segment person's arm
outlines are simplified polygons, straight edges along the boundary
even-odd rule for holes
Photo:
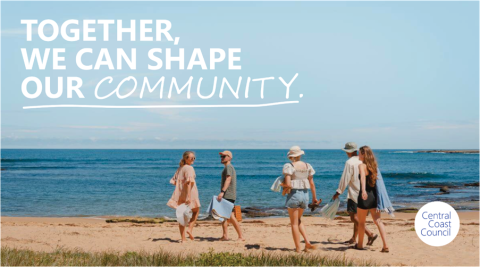
[[[342,176],[340,180],[338,188],[336,191],[336,192],[332,198],[335,200],[339,195],[343,194],[343,193],[350,182],[352,174],[352,168],[350,168],[354,166],[351,166],[347,163],[346,162]]]
[[[318,200],[316,196],[316,190],[313,178],[313,176],[309,176],[308,179],[310,184],[311,192],[312,190],[312,195],[313,203],[319,202],[318,201]]]
[[[363,200],[367,200],[368,196],[366,192],[366,166],[365,164],[361,164],[359,167],[361,179],[362,197]]]
[[[193,167],[189,166],[184,166],[187,168],[184,173],[185,184],[187,187],[187,191],[186,202],[184,203],[189,204],[191,201],[191,192],[193,188],[193,184],[195,183],[194,179],[195,175],[195,171],[194,171]]]
[[[232,178],[229,174],[226,178],[223,188],[221,188],[222,192],[218,195],[217,200],[220,202],[224,195],[224,193],[228,188],[231,182]]]
[[[282,194],[283,196],[291,192],[291,176],[294,172],[294,169],[292,164],[290,163],[284,164],[282,172],[284,176],[284,179],[281,185],[283,188]]]
[[[291,192],[291,175],[285,175],[285,177],[284,181],[281,185],[283,188],[282,195],[285,196],[283,195],[287,194]]]

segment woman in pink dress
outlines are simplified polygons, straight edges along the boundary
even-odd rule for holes
[[[175,210],[180,205],[186,203],[192,211],[193,215],[189,223],[188,228],[179,224],[180,233],[182,238],[181,242],[186,241],[185,232],[188,234],[190,239],[194,241],[193,229],[199,214],[200,203],[199,198],[198,191],[195,180],[196,175],[193,167],[191,166],[195,160],[195,153],[191,151],[185,151],[183,157],[175,174],[171,179],[170,183],[175,185],[175,189],[170,200],[168,201],[167,205]]]

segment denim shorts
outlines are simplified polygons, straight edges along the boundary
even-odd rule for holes
[[[306,209],[309,202],[309,194],[308,189],[291,189],[291,191],[287,196],[286,202],[285,205],[287,208],[299,208]]]

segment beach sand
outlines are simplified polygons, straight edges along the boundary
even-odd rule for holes
[[[218,241],[221,234],[221,224],[217,221],[200,221],[194,231],[196,241],[188,241],[183,244],[179,243],[178,223],[149,224],[127,223],[106,223],[106,218],[40,218],[18,217],[1,217],[1,245],[9,247],[24,248],[39,251],[52,251],[59,248],[78,249],[89,252],[96,251],[155,251],[162,249],[166,251],[199,253],[208,251],[212,248],[217,252],[223,251],[253,253],[264,251],[271,253],[293,253],[294,245],[291,235],[288,218],[245,219],[241,224],[248,241]],[[350,249],[340,242],[350,239],[352,232],[352,224],[346,216],[332,221],[317,217],[304,217],[310,240],[319,248],[307,253],[318,253],[325,256],[335,256],[344,257],[362,262],[366,260],[382,265],[474,266],[479,266],[479,212],[459,212],[461,223],[460,231],[454,241],[444,247],[431,247],[422,242],[413,230],[415,214],[407,213],[396,213],[396,218],[392,219],[387,215],[382,215],[387,230],[390,253],[381,253],[382,242],[380,236],[366,252]],[[370,217],[366,225],[378,234],[377,230]],[[229,237],[235,240],[237,236],[232,226],[229,227]]]

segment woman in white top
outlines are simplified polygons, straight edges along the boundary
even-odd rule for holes
[[[284,187],[283,194],[288,193],[286,203],[288,210],[291,223],[292,234],[296,248],[296,252],[301,252],[300,243],[300,235],[302,235],[305,241],[305,252],[309,249],[315,249],[308,239],[304,225],[301,220],[305,208],[306,209],[309,202],[309,195],[308,190],[311,189],[312,193],[313,203],[318,203],[313,177],[315,172],[311,165],[302,161],[301,160],[301,156],[305,154],[303,150],[301,150],[299,146],[292,146],[287,155],[291,162],[284,165],[283,172],[285,179],[282,185]]]

